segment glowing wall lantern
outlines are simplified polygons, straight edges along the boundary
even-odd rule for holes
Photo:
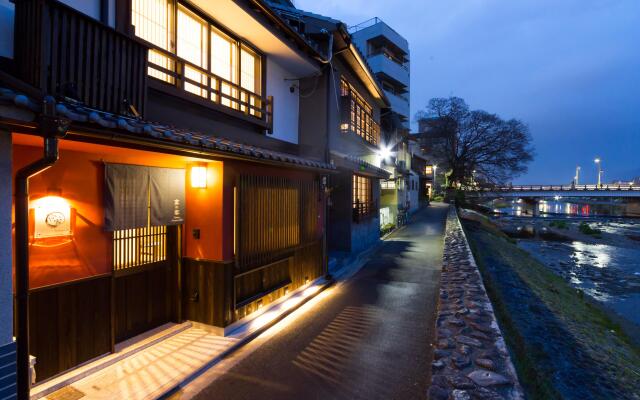
[[[57,196],[47,196],[31,202],[34,210],[34,238],[38,239],[43,238],[68,236],[72,235],[72,210],[69,204],[64,198]]]
[[[207,188],[207,166],[192,166],[191,169],[191,184],[192,188]]]

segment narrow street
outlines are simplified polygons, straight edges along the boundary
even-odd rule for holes
[[[360,271],[343,284],[310,311],[303,314],[210,383],[197,395],[198,399],[425,399],[429,380],[431,351],[429,344],[432,335],[443,246],[443,231],[448,205],[433,204],[414,215],[411,224],[391,235]]]

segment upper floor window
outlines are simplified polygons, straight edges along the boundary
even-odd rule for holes
[[[341,81],[341,87],[342,107],[343,113],[340,128],[343,133],[352,132],[356,134],[372,144],[377,145],[380,138],[380,131],[379,126],[375,121],[372,114],[373,109],[359,93],[343,78]]]
[[[207,19],[176,0],[132,0],[132,23],[135,28],[135,35],[152,44],[149,55],[149,75],[213,102],[261,119],[265,116],[265,102],[262,95],[262,80],[261,57],[246,44],[229,36]]]

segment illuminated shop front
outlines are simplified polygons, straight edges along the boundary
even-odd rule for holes
[[[190,320],[210,324],[223,336],[226,328],[262,306],[324,274],[322,246],[323,224],[323,198],[317,172],[254,164],[245,161],[205,158],[61,140],[59,161],[31,179],[29,204],[30,352],[36,359],[36,379],[40,382],[95,358],[115,351],[119,343],[155,328]],[[35,136],[13,134],[14,172],[41,156],[42,140]]]

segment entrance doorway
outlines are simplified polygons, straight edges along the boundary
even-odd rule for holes
[[[114,312],[113,319],[114,339],[117,343],[169,322],[178,322],[178,287],[179,281],[177,271],[179,252],[179,226],[150,226],[149,227],[113,231],[113,268]]]

